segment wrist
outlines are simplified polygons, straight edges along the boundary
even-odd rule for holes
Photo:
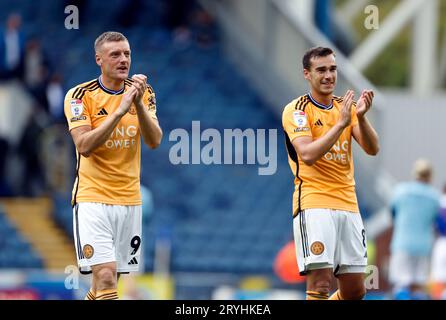
[[[138,100],[134,102],[135,105],[137,109],[143,109],[144,107],[144,103],[143,105],[142,99],[140,100]]]
[[[337,129],[342,131],[343,130],[347,127],[349,126],[345,124],[340,122],[337,122],[335,126],[337,126]]]
[[[119,108],[113,113],[118,117],[121,118],[127,113],[125,112]]]

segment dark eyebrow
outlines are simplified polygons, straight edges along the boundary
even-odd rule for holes
[[[111,51],[110,54],[111,55],[116,54],[120,54],[121,50],[113,50],[115,51]],[[123,50],[124,54],[129,53],[130,55],[131,51],[132,50],[124,50],[124,52]]]
[[[331,69],[337,69],[337,65],[332,65],[328,67],[324,66],[319,67],[315,68],[315,70],[322,71],[322,70]]]

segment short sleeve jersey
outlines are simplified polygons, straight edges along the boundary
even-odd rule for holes
[[[141,205],[140,184],[140,167],[141,141],[139,124],[135,105],[132,104],[127,114],[123,116],[105,143],[92,152],[89,157],[84,157],[76,150],[77,157],[76,174],[72,195],[72,205],[81,202],[93,202],[120,205]],[[133,80],[126,78],[124,88],[118,91],[113,91],[105,88],[99,78],[94,80],[81,84],[69,90],[66,95],[64,105],[64,110],[70,131],[75,128],[82,126],[89,126],[94,129],[100,126],[103,121],[119,107],[124,93],[129,87]],[[152,87],[148,84],[148,88],[143,97],[143,103],[148,109],[151,116],[156,120],[156,100]]]
[[[351,125],[345,129],[337,141],[328,152],[311,166],[305,164],[298,155],[292,144],[293,140],[299,137],[308,136],[315,140],[325,135],[338,120],[340,113],[342,98],[334,97],[330,106],[319,105],[308,93],[292,101],[285,107],[282,116],[282,123],[285,133],[289,164],[294,176],[295,189],[293,197],[293,215],[296,216],[299,211],[311,208],[318,208],[335,209],[355,212],[359,212],[355,190],[354,169],[352,154],[352,129],[358,122],[355,111],[355,104],[352,108],[352,118]]]

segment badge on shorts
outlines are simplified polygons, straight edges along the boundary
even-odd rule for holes
[[[323,243],[319,241],[316,241],[311,244],[311,252],[315,255],[321,255],[324,251],[324,245]]]
[[[83,255],[84,255],[86,259],[90,259],[92,257],[94,253],[94,249],[91,245],[87,244],[83,246]]]

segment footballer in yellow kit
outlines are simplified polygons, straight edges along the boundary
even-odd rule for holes
[[[309,93],[294,100],[285,107],[283,114],[283,125],[286,132],[286,145],[289,156],[289,164],[295,176],[295,191],[293,195],[293,216],[295,217],[300,210],[314,208],[328,208],[355,212],[359,212],[355,191],[354,170],[353,164],[351,131],[353,126],[357,125],[357,119],[354,109],[352,109],[352,124],[345,129],[330,150],[313,165],[308,166],[298,157],[291,143],[297,137],[306,136],[317,139],[324,135],[336,123],[343,98],[333,97],[332,103],[328,106],[321,105],[315,101]]]
[[[156,103],[154,91],[147,83],[147,76],[139,74],[129,77],[131,54],[129,42],[125,36],[117,32],[105,32],[97,38],[94,45],[96,61],[101,70],[99,78],[77,85],[66,93],[64,109],[70,133],[76,148],[77,166],[72,195],[74,240],[78,263],[81,272],[93,272],[91,287],[85,299],[90,300],[117,300],[117,282],[120,274],[139,270],[142,247],[141,229],[142,221],[140,184],[140,175],[141,139],[149,148],[155,148],[160,144],[162,133],[156,114]]]
[[[371,108],[374,92],[364,89],[357,103],[353,102],[354,94],[353,90],[348,90],[344,97],[337,97],[333,95],[337,77],[337,68],[334,52],[329,48],[317,47],[307,51],[303,58],[303,73],[310,86],[310,92],[292,101],[285,106],[282,116],[282,123],[285,134],[289,165],[294,175],[293,214],[293,225],[299,271],[307,276],[307,299],[312,300],[328,299],[333,274],[337,277],[339,288],[330,298],[334,300],[345,299],[360,299],[365,295],[364,274],[367,261],[366,235],[358,206],[355,190],[354,169],[352,153],[352,136],[367,154],[374,155],[379,151],[378,136],[364,114]]]
[[[72,199],[72,204],[83,202],[96,202],[108,204],[127,205],[141,205],[140,186],[140,166],[141,140],[138,120],[135,107],[131,106],[128,112],[120,121],[104,144],[99,147],[88,157],[83,157],[77,152],[78,171],[74,185]],[[65,102],[65,110],[70,131],[75,128],[88,125],[93,129],[99,126],[106,119],[108,115],[116,111],[121,102],[122,96],[129,88],[134,80],[129,78],[124,81],[124,87],[120,90],[115,92],[104,87],[100,78],[98,78],[75,87],[68,91]],[[156,114],[156,105],[155,94],[149,85],[143,96],[143,101],[153,119],[157,119]]]

